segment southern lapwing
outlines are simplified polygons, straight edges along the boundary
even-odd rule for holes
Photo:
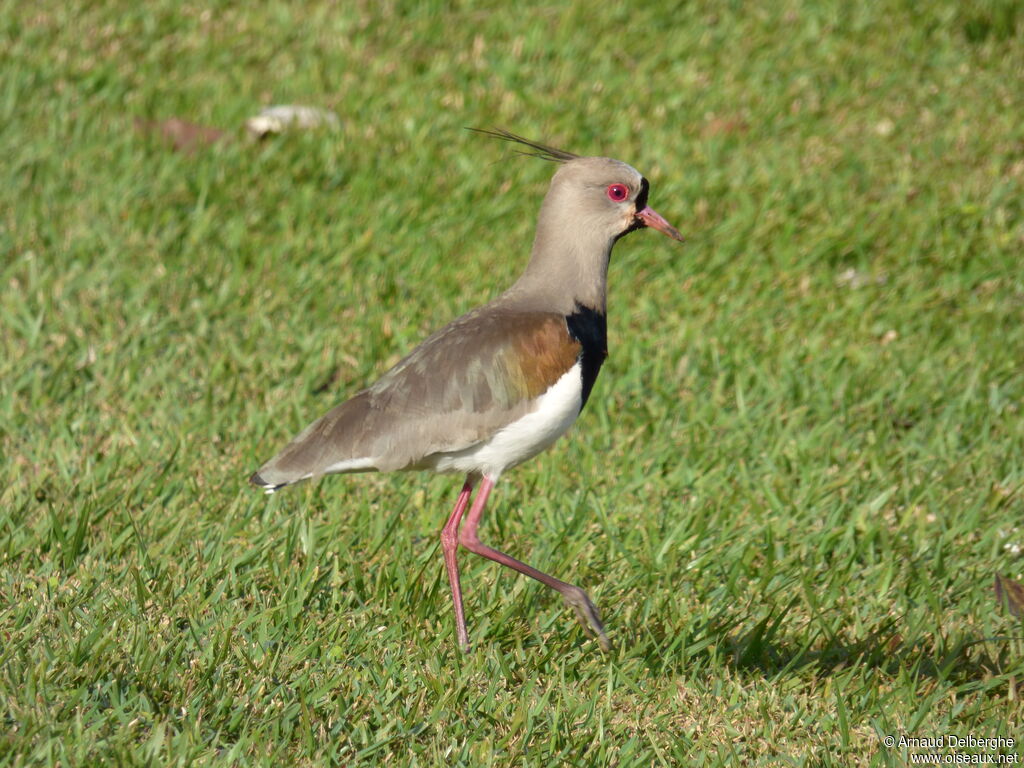
[[[322,416],[251,476],[251,482],[270,493],[285,486],[329,474],[371,471],[426,470],[467,476],[440,538],[453,600],[458,644],[469,650],[457,559],[458,545],[533,578],[559,592],[606,651],[610,645],[595,606],[585,592],[481,543],[477,531],[488,497],[502,473],[547,449],[575,422],[586,402],[606,355],[606,278],[612,246],[624,235],[647,226],[681,241],[679,232],[647,205],[649,182],[630,165],[605,157],[583,157],[530,141],[504,131],[483,132],[528,147],[523,153],[560,163],[541,207],[531,258],[521,277],[495,300],[460,317],[429,337],[374,383]],[[475,485],[480,486],[470,507],[470,499]]]

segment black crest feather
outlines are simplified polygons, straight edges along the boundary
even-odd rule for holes
[[[548,161],[562,163],[577,159],[579,155],[536,142],[532,141],[503,129],[489,130],[469,127],[468,130],[493,138],[518,144],[528,147],[531,151],[517,150],[518,154],[535,157]]]

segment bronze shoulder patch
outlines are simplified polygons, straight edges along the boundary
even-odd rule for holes
[[[570,336],[565,318],[557,315],[542,315],[535,322],[525,323],[516,335],[514,348],[525,386],[525,395],[532,399],[540,396],[563,376],[578,360],[582,351],[582,345]]]

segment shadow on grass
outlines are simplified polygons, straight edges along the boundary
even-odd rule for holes
[[[758,611],[739,612],[731,608],[723,609],[707,621],[691,626],[684,636],[670,632],[668,627],[649,628],[648,637],[652,644],[643,655],[652,674],[670,673],[705,666],[711,669],[729,667],[742,672],[775,679],[800,672],[826,677],[851,668],[874,669],[894,677],[901,672],[917,678],[929,678],[956,686],[990,682],[994,676],[1019,675],[1024,667],[1024,657],[1018,652],[1024,637],[1015,635],[983,636],[968,632],[945,632],[939,627],[911,638],[904,637],[909,623],[906,616],[885,618],[860,637],[841,637],[830,631],[822,617],[808,626],[804,638],[786,631],[788,615],[800,601],[795,598],[781,606],[769,606]]]

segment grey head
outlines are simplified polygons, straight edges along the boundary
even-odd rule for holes
[[[585,157],[534,142],[504,131],[480,131],[532,149],[523,153],[559,163],[540,210],[531,257],[525,272],[503,297],[505,301],[531,308],[568,313],[578,304],[604,314],[606,301],[607,271],[613,245],[624,235],[644,227],[651,227],[677,240],[683,239],[680,234],[647,205],[649,183],[635,168],[621,161],[605,157]]]

